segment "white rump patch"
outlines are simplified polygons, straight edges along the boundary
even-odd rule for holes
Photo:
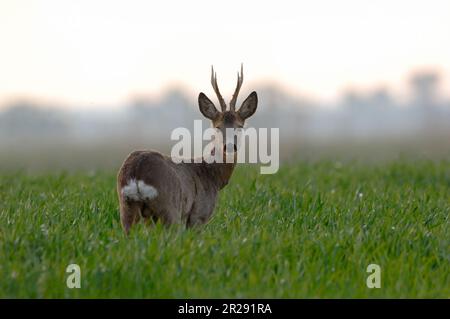
[[[126,198],[134,200],[139,200],[139,194],[137,188],[137,184],[135,180],[133,179],[129,181],[128,184],[123,187],[121,191],[122,195]]]
[[[148,185],[146,184],[142,181],[138,181],[138,189],[139,193],[144,197],[142,198],[149,200],[155,198],[158,194],[157,189],[151,185]]]
[[[121,192],[124,197],[131,200],[138,201],[150,200],[156,197],[158,193],[157,189],[151,185],[149,185],[140,180],[131,179],[122,189]]]

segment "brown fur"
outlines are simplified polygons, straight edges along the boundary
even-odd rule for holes
[[[118,174],[118,192],[122,221],[126,232],[136,222],[142,217],[146,219],[160,220],[166,224],[185,223],[188,227],[207,222],[212,214],[216,202],[218,191],[227,185],[233,171],[235,164],[202,163],[175,163],[169,158],[155,151],[134,151],[128,156]],[[121,193],[122,188],[132,179],[138,179],[158,189],[158,195],[153,199],[142,202],[130,201],[124,198]]]
[[[210,219],[217,201],[218,192],[228,184],[236,163],[207,163],[203,161],[199,163],[174,163],[171,158],[154,151],[134,151],[127,157],[119,171],[117,178],[117,189],[120,207],[121,220],[125,233],[129,232],[131,226],[143,219],[150,222],[158,220],[167,225],[184,223],[187,227],[206,223]],[[201,113],[212,121],[213,126],[224,132],[226,128],[235,128],[243,126],[246,118],[252,115],[256,109],[257,103],[256,92],[252,92],[248,98],[244,101],[239,111],[235,111],[233,106],[229,111],[218,112],[214,105],[202,92],[199,96],[199,102]],[[122,189],[132,180],[138,180],[155,188],[158,192],[157,196],[151,199],[141,200],[127,198],[122,193]],[[218,88],[214,88],[218,95]]]

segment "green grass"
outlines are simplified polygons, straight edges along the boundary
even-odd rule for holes
[[[276,175],[259,175],[257,167],[239,167],[228,187],[223,190],[213,218],[208,225],[195,230],[157,226],[151,229],[141,225],[135,228],[129,238],[125,238],[120,225],[115,187],[115,172],[72,173],[29,176],[22,173],[0,174],[0,297],[47,298],[144,297],[148,298],[229,297],[321,298],[450,297],[450,231],[449,226],[450,204],[450,161],[399,161],[375,165],[326,161],[297,163],[282,167]],[[381,266],[382,288],[369,290],[366,285],[366,267],[373,262]],[[68,289],[65,284],[68,274],[64,271],[71,262],[81,266],[81,289]]]

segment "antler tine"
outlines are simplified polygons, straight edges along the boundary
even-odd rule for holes
[[[241,64],[241,66],[240,75],[238,71],[237,83],[235,91],[230,102],[230,110],[234,111],[237,100],[238,95],[241,87],[243,83],[243,64]]]
[[[224,112],[226,111],[226,104],[219,90],[217,82],[217,77],[215,72],[214,71],[213,66],[211,66],[211,84],[216,94],[220,104],[223,113]]]

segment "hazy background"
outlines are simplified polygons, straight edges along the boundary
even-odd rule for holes
[[[450,14],[450,2],[445,0],[389,1],[233,1],[222,2],[206,1],[119,1],[3,0],[0,4],[0,169],[31,169],[118,167],[128,152],[135,148],[151,148],[169,152],[171,144],[170,133],[173,128],[181,126],[192,128],[194,119],[201,119],[196,100],[200,90],[216,101],[210,82],[210,66],[214,63],[222,93],[228,102],[231,97],[240,63],[244,63],[244,83],[238,104],[254,89],[259,93],[258,112],[248,122],[253,127],[280,127],[282,159],[303,158],[363,158],[373,160],[397,157],[428,157],[437,159],[450,157]]]

